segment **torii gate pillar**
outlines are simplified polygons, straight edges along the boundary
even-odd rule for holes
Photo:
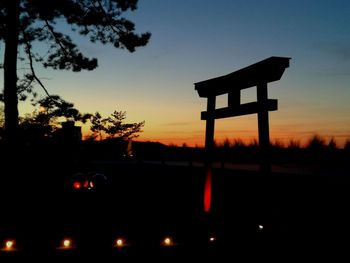
[[[215,119],[215,115],[216,97],[212,96],[207,98],[207,108],[208,118],[206,122],[206,127],[205,144],[207,163],[212,159],[211,154],[213,152],[214,144],[214,135]]]

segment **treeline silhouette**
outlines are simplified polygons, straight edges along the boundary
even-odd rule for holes
[[[205,151],[204,147],[191,147],[186,144],[179,146],[173,144],[167,145],[157,142],[146,141],[148,142],[136,141],[132,142],[132,156],[126,156],[126,150],[130,141],[114,139],[108,139],[100,141],[82,141],[79,146],[79,158],[92,161],[97,159],[100,160],[119,160],[128,157],[136,161],[148,160],[202,162],[205,160]],[[270,148],[270,159],[273,164],[324,165],[348,165],[348,161],[350,157],[350,140],[345,143],[344,147],[339,147],[334,137],[328,141],[318,135],[313,135],[304,146],[298,140],[290,140],[286,145],[277,140],[271,143]],[[215,162],[246,163],[259,163],[260,158],[258,141],[254,140],[249,143],[245,143],[240,139],[235,139],[231,140],[226,139],[223,143],[215,145],[213,154]]]
[[[332,138],[328,141],[320,136],[318,135],[313,135],[304,146],[300,141],[292,139],[286,144],[284,144],[278,140],[273,141],[270,145],[270,159],[272,163],[280,164],[284,163],[309,164],[325,164],[346,163],[346,160],[349,160],[350,148],[350,141],[346,142],[343,148],[337,146],[336,139]],[[232,162],[241,162],[245,163],[258,162],[259,158],[259,145],[257,140],[254,140],[249,143],[245,143],[239,139],[229,140],[227,139],[221,144],[216,145],[214,157],[215,156],[217,160]]]
[[[127,149],[130,145],[130,141],[117,138],[110,138],[103,140],[60,141],[51,140],[34,144],[24,144],[18,147],[17,161],[22,155],[27,163],[36,163],[39,157],[41,161],[41,166],[54,162],[61,161],[67,164],[75,164],[82,167],[96,161],[123,161],[127,160],[138,161],[159,161],[164,163],[168,161],[181,162],[186,162],[190,165],[196,162],[204,162],[206,155],[205,147],[191,147],[185,144],[179,146],[172,144],[166,145],[159,142],[145,141],[132,141],[130,156]],[[317,135],[313,135],[304,146],[299,141],[291,140],[286,145],[277,140],[270,144],[269,158],[272,164],[290,164],[302,166],[329,166],[348,167],[348,160],[350,160],[350,141],[347,141],[343,147],[339,147],[337,143],[333,138],[328,141]],[[261,157],[258,141],[254,140],[248,143],[244,143],[241,139],[236,139],[230,140],[226,139],[223,143],[215,145],[213,152],[213,162],[247,164],[258,164]],[[7,149],[6,144],[0,141],[0,154],[5,161],[9,156],[11,150]]]

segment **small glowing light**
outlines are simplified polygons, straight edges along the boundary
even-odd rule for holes
[[[164,238],[163,243],[164,246],[173,246],[174,244],[173,240],[169,237],[165,237],[167,238]]]
[[[125,243],[123,239],[119,238],[118,238],[115,243],[115,246],[118,247],[124,247],[125,245]]]
[[[261,231],[264,229],[264,226],[260,224],[259,226],[258,224],[258,230]]]
[[[81,183],[76,181],[73,183],[73,187],[76,189],[80,189],[81,187]]]
[[[76,248],[73,246],[74,244],[73,240],[69,238],[64,238],[66,239],[62,239],[60,242],[60,246],[58,247],[57,248],[57,249],[62,250],[68,250]]]
[[[67,248],[71,248],[71,243],[72,243],[70,239],[64,239],[62,243],[64,248],[69,249]]]
[[[90,181],[90,186],[91,188],[95,188],[99,189],[105,187],[107,183],[107,178],[104,174],[98,173],[97,173],[93,175]]]
[[[211,242],[215,242],[216,240],[216,238],[212,236],[212,237],[209,238],[210,243]]]
[[[14,247],[14,241],[12,240],[7,240],[5,243],[5,249],[8,250],[12,250]]]

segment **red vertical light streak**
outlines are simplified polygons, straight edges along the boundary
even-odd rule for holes
[[[204,190],[204,211],[207,213],[211,212],[210,211],[211,201],[212,183],[212,174],[211,167],[208,167],[205,183]]]

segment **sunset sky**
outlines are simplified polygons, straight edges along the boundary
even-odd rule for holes
[[[199,98],[193,83],[227,74],[271,56],[291,57],[290,64],[280,81],[269,84],[269,98],[279,99],[279,110],[270,113],[270,133],[272,141],[276,139],[286,142],[292,138],[305,143],[315,133],[327,138],[334,137],[341,147],[350,136],[350,1],[346,0],[209,0],[139,0],[138,9],[126,16],[136,23],[137,32],[151,31],[152,36],[148,45],[131,54],[124,50],[118,50],[110,46],[91,44],[82,37],[74,37],[80,45],[82,51],[87,55],[98,58],[99,66],[95,71],[75,73],[65,71],[39,70],[39,74],[51,94],[58,94],[68,101],[72,101],[81,112],[99,112],[105,116],[116,110],[126,110],[128,122],[146,121],[144,131],[137,140],[179,144],[185,143],[191,146],[204,144],[205,122],[200,120],[200,112],[206,109],[206,99]],[[240,138],[248,142],[257,136],[257,119],[256,114],[216,121],[215,140]],[[255,89],[243,91],[243,102],[256,100]],[[21,113],[28,110],[27,106],[21,105]],[[219,99],[218,106],[224,105]]]

